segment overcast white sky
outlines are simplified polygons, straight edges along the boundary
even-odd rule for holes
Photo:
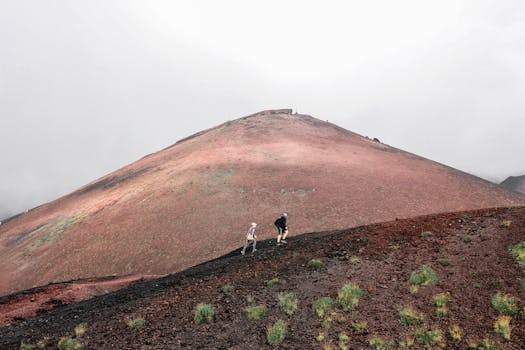
[[[525,174],[525,0],[380,1],[223,1],[0,0],[0,219],[64,195],[86,183],[195,132],[264,109],[289,107],[389,144],[494,181],[500,181],[511,175]]]

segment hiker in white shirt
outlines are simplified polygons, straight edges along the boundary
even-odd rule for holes
[[[252,253],[256,251],[256,240],[257,238],[255,234],[255,231],[257,224],[253,222],[250,227],[246,235],[246,238],[244,246],[241,252],[242,255],[245,255],[246,250],[252,241],[253,245]]]

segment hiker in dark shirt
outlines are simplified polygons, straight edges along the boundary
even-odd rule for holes
[[[287,244],[286,238],[288,234],[287,221],[287,213],[282,213],[280,217],[273,223],[276,227],[278,232],[277,239],[277,245],[281,245],[283,243]]]

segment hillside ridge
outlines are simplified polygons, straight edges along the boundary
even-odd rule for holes
[[[308,115],[290,113],[287,109],[261,112],[224,123],[168,148],[143,158],[94,181],[63,197],[22,214],[0,226],[0,296],[48,283],[105,276],[148,275],[163,275],[183,270],[221,255],[241,245],[243,233],[250,222],[257,221],[261,238],[269,239],[275,236],[273,222],[282,211],[289,212],[290,235],[352,227],[433,213],[525,204],[525,197],[463,172],[375,141]]]

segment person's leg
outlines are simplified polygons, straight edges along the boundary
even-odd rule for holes
[[[253,246],[252,253],[256,251],[257,250],[256,247],[256,239],[254,239],[253,242]]]
[[[277,239],[277,244],[280,244],[282,236],[282,231],[280,227],[277,227],[278,232]]]
[[[285,241],[287,237],[288,233],[288,230],[285,230],[283,236],[282,235],[282,240],[280,241]]]
[[[244,255],[247,248],[249,244],[249,240],[247,239],[246,238],[244,246],[241,252],[242,255]]]

